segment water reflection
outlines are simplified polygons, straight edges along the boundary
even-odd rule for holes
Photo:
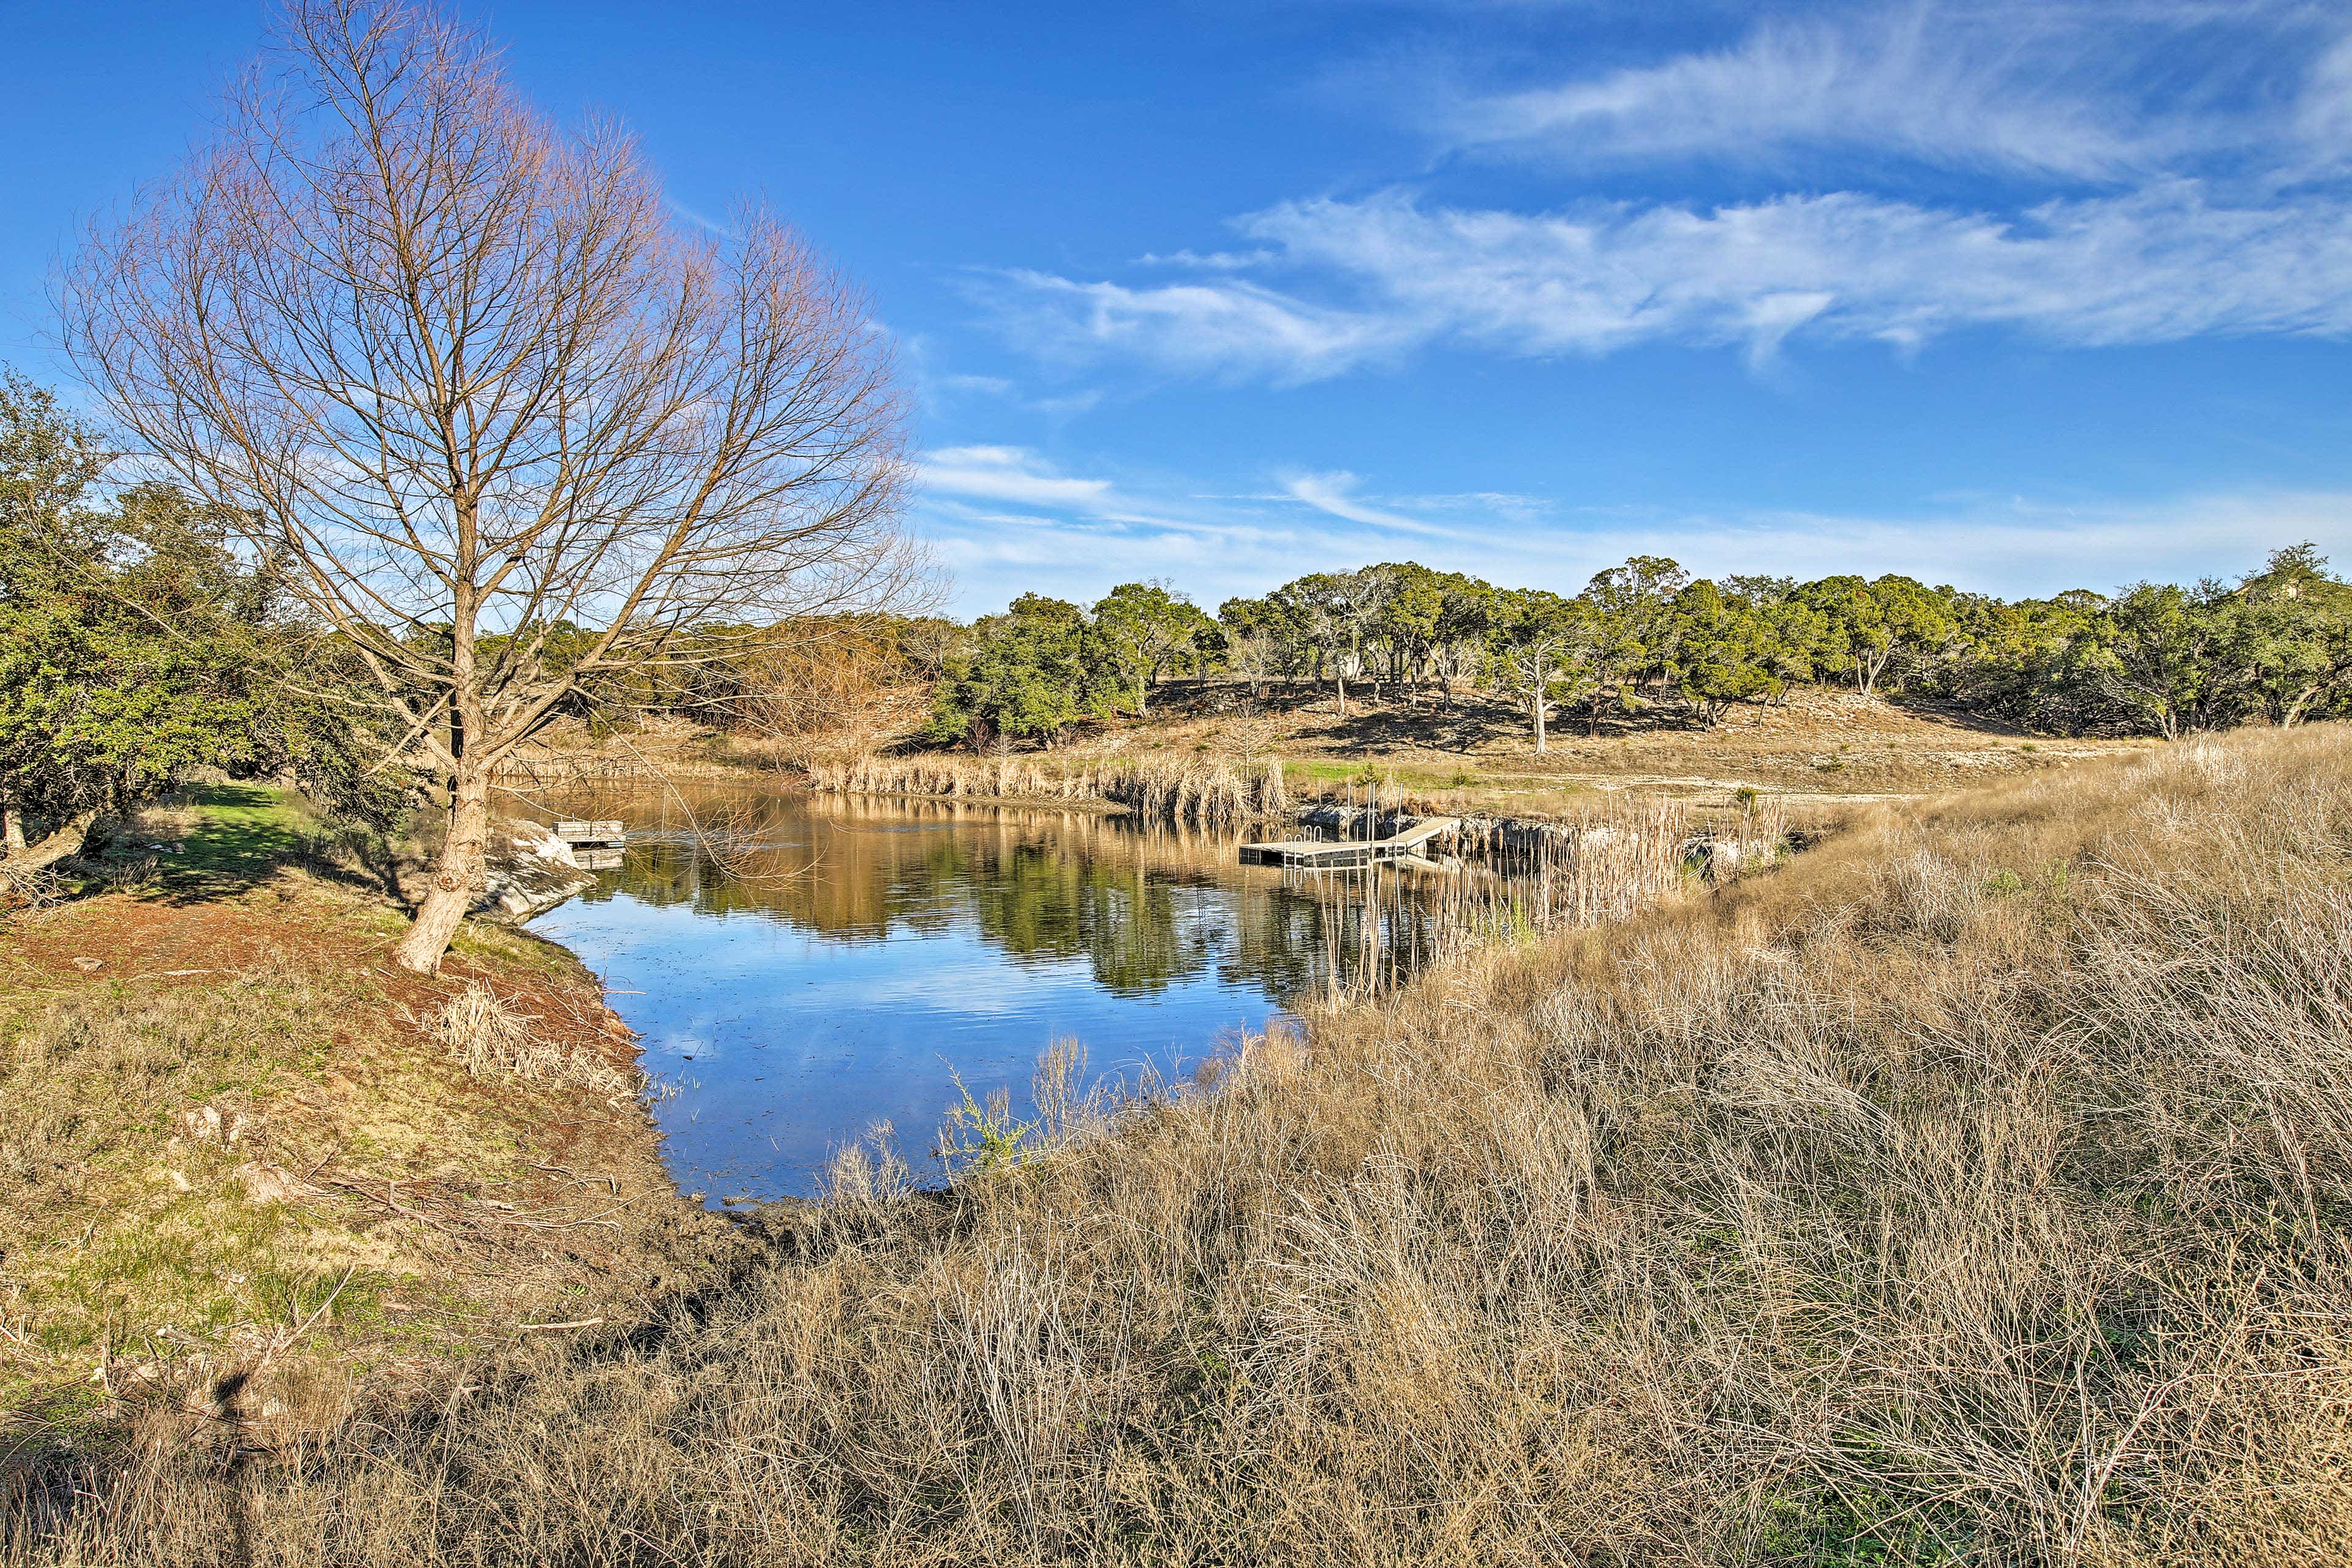
[[[829,1152],[879,1121],[893,1124],[919,1169],[958,1071],[977,1095],[1005,1086],[1021,1100],[1034,1060],[1055,1037],[1078,1037],[1097,1071],[1184,1070],[1234,1034],[1321,994],[1337,972],[1412,951],[1410,902],[1376,909],[1369,944],[1361,908],[1344,908],[1266,869],[1237,866],[1233,837],[1155,828],[1086,813],[853,798],[713,793],[566,798],[560,814],[623,817],[634,834],[623,868],[602,875],[598,889],[537,922],[605,975],[616,1008],[644,1037],[648,1068],[682,1088],[659,1111],[680,1184],[719,1198],[809,1194]],[[696,825],[727,847],[715,856],[695,842]]]

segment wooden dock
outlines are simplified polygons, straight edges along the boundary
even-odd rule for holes
[[[562,819],[554,823],[552,832],[571,847],[574,862],[584,870],[617,869],[625,863],[625,828],[622,821],[611,819]]]
[[[1423,818],[1412,826],[1386,838],[1346,841],[1301,840],[1245,844],[1240,847],[1240,863],[1318,870],[1359,869],[1383,863],[1413,862],[1430,863],[1419,853],[1430,841],[1460,826],[1457,817]]]

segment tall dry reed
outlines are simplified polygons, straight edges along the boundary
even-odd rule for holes
[[[1215,1091],[1156,1097],[1030,1158],[971,1168],[942,1195],[870,1159],[852,1162],[834,1204],[771,1220],[772,1261],[654,1326],[562,1346],[531,1344],[300,1449],[256,1457],[211,1423],[154,1457],[37,1489],[18,1504],[8,1561],[320,1563],[2313,1563],[2352,1560],[2352,738],[2323,728],[2189,744],[1869,821],[1774,873],[1606,925],[1461,957],[1399,994],[1248,1042]]]
[[[1286,886],[1318,903],[1327,949],[1323,964],[1328,1004],[1361,1001],[1404,982],[1428,967],[1491,946],[1626,919],[1691,885],[1699,869],[1686,812],[1674,801],[1612,802],[1573,822],[1523,824],[1469,817],[1430,847],[1449,846],[1475,859],[1434,871],[1427,862],[1344,871],[1295,869],[1285,872]],[[1334,829],[1340,837],[1386,836],[1413,820],[1379,816],[1378,804],[1339,816]],[[1706,862],[1734,868],[1741,858],[1731,854]],[[1761,851],[1748,856],[1750,865],[1763,863]]]
[[[923,797],[1097,801],[1123,807],[1148,820],[1212,827],[1234,826],[1285,814],[1289,805],[1279,762],[1248,764],[1220,759],[1135,759],[1085,763],[1055,769],[1032,757],[1005,755],[984,759],[927,753],[909,757],[868,756],[841,761],[812,760],[804,765],[810,787],[823,793],[888,795]]]

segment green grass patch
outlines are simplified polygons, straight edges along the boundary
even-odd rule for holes
[[[302,852],[318,828],[318,820],[297,793],[256,785],[201,785],[186,794],[186,807],[196,818],[179,842],[179,853],[163,859],[163,869],[171,883],[205,889],[260,881],[286,858]]]

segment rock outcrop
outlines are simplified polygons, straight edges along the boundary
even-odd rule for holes
[[[479,917],[520,923],[595,885],[595,876],[579,865],[569,844],[539,823],[504,820],[493,826],[488,850],[488,876],[485,889],[473,911]]]

